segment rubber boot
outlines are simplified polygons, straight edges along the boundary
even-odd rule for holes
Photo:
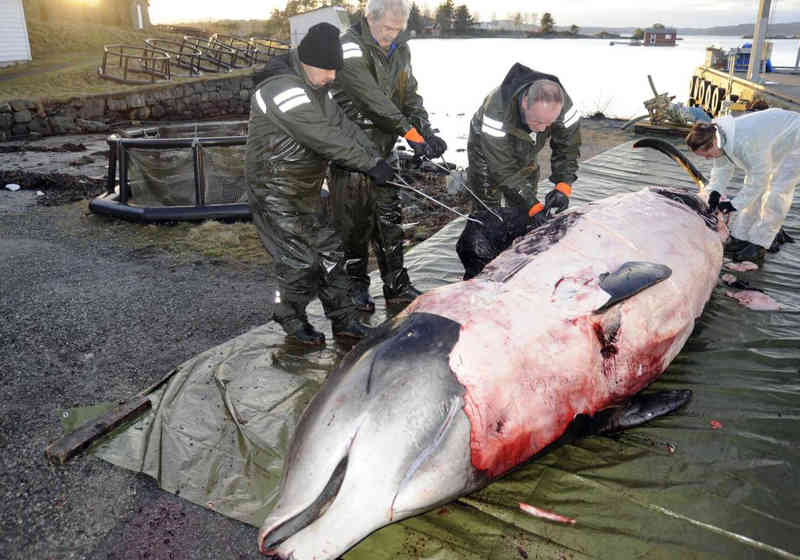
[[[793,238],[787,234],[783,228],[781,228],[772,243],[768,250],[771,254],[779,251],[782,244],[795,242]]]
[[[383,289],[385,298],[388,305],[396,306],[399,305],[407,305],[423,293],[410,284],[404,286],[397,290],[393,290],[385,285]]]
[[[356,286],[351,289],[351,297],[357,310],[361,312],[374,313],[375,309],[375,304],[365,287]]]
[[[348,339],[359,340],[364,338],[370,334],[371,328],[354,317],[347,320],[335,321],[332,325],[332,330],[335,337],[348,338]]]
[[[402,269],[399,274],[397,274],[391,279],[384,277],[383,293],[386,300],[387,305],[392,307],[401,306],[406,306],[422,293],[412,285],[406,269]]]
[[[746,246],[742,248],[731,257],[734,262],[752,261],[751,262],[761,259],[765,256],[766,250],[764,247],[748,242]]]
[[[735,238],[731,236],[724,246],[724,256],[732,256],[741,250],[747,247],[750,243],[746,241]]]
[[[287,332],[287,337],[292,340],[301,344],[312,346],[325,346],[325,335],[321,332],[315,330],[311,324],[306,321],[297,329],[291,332]]]

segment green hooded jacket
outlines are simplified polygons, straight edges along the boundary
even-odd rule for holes
[[[367,21],[363,17],[360,23],[353,25],[341,38],[344,60],[343,68],[338,71],[334,86],[334,97],[350,118],[357,122],[368,134],[378,147],[383,157],[388,156],[398,137],[403,136],[414,126],[426,139],[433,134],[421,96],[417,92],[417,82],[412,72],[410,51],[405,31],[400,34],[390,50],[391,56],[381,48],[371,34]]]
[[[258,85],[252,97],[247,143],[246,174],[248,185],[267,187],[272,196],[291,198],[296,196],[318,198],[329,160],[353,170],[366,171],[372,168],[380,158],[374,145],[357,125],[348,119],[333,99],[328,87],[316,89],[309,84],[295,50],[287,54],[272,59],[264,69],[265,80]]]
[[[555,76],[540,73],[517,63],[509,71],[502,84],[488,95],[471,120],[468,147],[469,166],[468,181],[475,190],[485,194],[497,189],[504,194],[509,204],[532,206],[537,202],[537,186],[539,175],[537,156],[549,140],[552,151],[550,180],[555,184],[562,182],[572,184],[577,178],[580,142],[580,117],[571,99],[566,92],[562,111],[557,120],[543,132],[532,132],[522,118],[520,104],[521,98],[530,84],[539,79],[548,79],[560,83]]]

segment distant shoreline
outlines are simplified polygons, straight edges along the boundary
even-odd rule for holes
[[[472,34],[449,34],[445,36],[420,35],[412,36],[411,39],[485,39],[496,38],[519,39],[535,38],[556,39],[615,39],[626,40],[631,38],[619,36],[600,37],[588,35],[575,34],[575,35],[567,33],[551,34],[516,32],[498,32],[500,33]]]

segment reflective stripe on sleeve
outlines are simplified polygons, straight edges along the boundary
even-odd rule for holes
[[[304,89],[297,87],[293,87],[273,97],[274,102],[280,111],[284,113],[302,104],[310,103],[310,99]]]
[[[579,120],[580,116],[577,110],[574,106],[565,114],[563,123],[565,127],[569,127],[573,124]]]
[[[275,96],[273,100],[276,105],[279,105],[285,101],[296,96],[305,94],[305,91],[301,88],[295,87],[287,90]]]
[[[266,113],[266,104],[261,94],[261,90],[257,90],[255,96],[255,97],[257,104],[262,112],[262,113]]]
[[[284,113],[294,108],[304,104],[310,103],[310,98],[304,93],[303,95],[292,98],[277,106],[279,110]]]
[[[491,118],[484,114],[482,122],[482,131],[490,136],[497,138],[501,138],[507,135],[503,131],[503,123],[500,121]]]
[[[503,122],[496,120],[484,115],[483,118],[483,124],[495,129],[502,131],[503,127]]]
[[[352,42],[342,44],[343,58],[345,59],[358,57],[362,57],[363,53],[361,49],[357,44]]]
[[[499,131],[484,124],[482,127],[482,131],[490,136],[497,138],[501,138],[506,136],[505,132]]]

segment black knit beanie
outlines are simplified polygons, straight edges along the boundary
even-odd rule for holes
[[[320,23],[311,27],[298,46],[299,59],[305,64],[322,69],[331,70],[339,70],[343,64],[343,57],[340,39],[340,30],[330,23]]]

